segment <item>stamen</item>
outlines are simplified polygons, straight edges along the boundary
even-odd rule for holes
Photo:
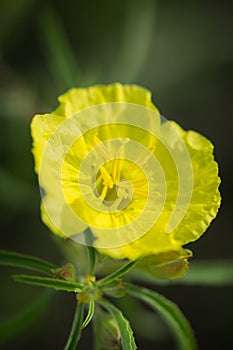
[[[95,186],[96,187],[98,187],[100,184],[102,179],[102,175],[99,175],[99,176],[96,181]]]
[[[112,178],[105,168],[106,167],[101,167],[100,170],[102,177],[104,181],[104,184],[110,188],[113,188],[113,183],[114,185]]]
[[[117,165],[117,159],[114,159],[113,162],[112,172],[113,182],[116,183],[115,181],[116,177]]]
[[[120,177],[122,165],[122,159],[117,159],[117,168],[115,179],[115,180],[117,184],[120,180]]]
[[[103,188],[102,192],[100,196],[101,199],[104,200],[107,194],[108,188],[108,187],[106,184]]]
[[[122,163],[122,159],[121,159],[117,158],[119,159],[114,159],[113,163],[113,167],[112,172],[113,181],[116,185],[120,180],[120,176]]]

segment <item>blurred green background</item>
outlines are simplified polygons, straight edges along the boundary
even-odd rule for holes
[[[29,124],[33,114],[53,111],[57,96],[71,87],[114,82],[137,83],[153,91],[153,100],[167,119],[174,119],[186,129],[193,129],[207,136],[215,145],[215,156],[220,165],[220,172],[222,180],[221,191],[223,198],[222,208],[217,218],[202,238],[190,246],[194,253],[194,259],[232,260],[233,237],[232,232],[232,179],[233,175],[232,156],[232,121],[233,25],[230,2],[224,1],[158,1],[146,0],[90,1],[0,0],[0,111],[1,163],[0,168],[1,248],[39,256],[58,264],[63,264],[63,257],[50,232],[41,222],[39,210],[40,198],[36,177],[33,170]],[[36,300],[40,296],[51,301],[45,308],[41,307],[33,312],[34,326],[18,334],[12,328],[11,340],[5,342],[2,349],[62,349],[68,335],[74,308],[74,299],[72,295],[60,292],[51,296],[43,293],[44,289],[17,284],[10,279],[10,274],[15,273],[15,269],[1,268],[1,320],[15,314]],[[173,286],[156,288],[179,305],[194,327],[202,350],[226,348],[231,337],[233,323],[232,308],[232,287],[202,287]],[[170,333],[159,319],[146,309],[138,313],[133,301],[125,299],[126,314],[132,322],[134,328],[139,349],[173,349]],[[78,349],[91,349],[91,334],[88,328]],[[22,329],[32,321],[25,316]]]

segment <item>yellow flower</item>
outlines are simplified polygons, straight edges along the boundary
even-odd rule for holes
[[[35,163],[35,170],[39,176],[39,181],[43,194],[41,209],[43,221],[53,232],[63,237],[69,237],[85,245],[85,237],[83,233],[89,226],[95,238],[93,245],[101,252],[117,259],[123,258],[134,259],[140,257],[180,250],[183,245],[196,240],[204,233],[217,213],[220,203],[218,168],[213,156],[213,146],[209,140],[194,131],[184,131],[174,122],[169,122],[161,117],[158,110],[151,101],[151,92],[136,85],[122,85],[118,83],[106,86],[101,85],[88,88],[72,89],[59,98],[60,105],[52,114],[35,115],[31,125]]]

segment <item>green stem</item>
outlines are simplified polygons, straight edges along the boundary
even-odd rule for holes
[[[93,235],[90,229],[88,228],[87,228],[84,233],[85,235],[89,260],[89,275],[94,275],[96,260],[96,251],[94,247],[92,246],[93,242]]]
[[[108,284],[112,282],[118,278],[122,276],[128,272],[130,270],[139,262],[140,258],[139,259],[132,261],[129,262],[113,273],[99,280],[97,283],[98,286],[102,286]]]
[[[83,303],[78,303],[75,312],[75,314],[71,330],[68,340],[64,349],[65,350],[75,350],[77,346],[79,340],[81,336],[82,324],[83,321],[84,305]]]

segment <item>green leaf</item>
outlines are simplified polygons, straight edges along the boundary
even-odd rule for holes
[[[188,270],[189,265],[188,258],[192,257],[192,251],[181,248],[179,251],[172,251],[165,253],[160,253],[162,254],[148,256],[142,259],[137,266],[137,267],[142,269],[154,277],[162,279],[169,279],[178,278],[184,275]]]
[[[131,261],[124,265],[116,271],[109,275],[99,280],[97,283],[98,286],[101,286],[109,284],[118,278],[124,275],[130,270],[138,263],[140,259],[136,259],[138,260]]]
[[[19,267],[28,269],[36,271],[50,275],[53,275],[52,270],[57,268],[56,267],[56,266],[42,259],[28,255],[25,255],[13,252],[6,251],[0,250],[0,265],[9,266]]]
[[[24,310],[20,311],[7,319],[0,324],[0,343],[4,343],[9,340],[13,341],[12,340],[24,332],[29,332],[32,327],[38,322],[45,311],[49,301],[50,301],[52,294],[50,291],[47,291],[41,295],[37,298],[32,301],[30,305],[25,308]]]
[[[101,350],[105,349],[114,350],[122,350],[121,341],[121,337],[117,323],[114,317],[110,314],[106,312],[99,307],[97,307],[95,312],[94,319],[95,344],[95,350]]]
[[[32,276],[28,275],[14,275],[16,276],[12,276],[15,281],[33,285],[46,287],[51,288],[53,288],[57,290],[61,290],[69,292],[79,292],[83,291],[83,285],[79,283],[72,282],[61,280],[43,277]]]
[[[82,303],[77,303],[75,314],[71,330],[68,340],[65,346],[64,350],[75,350],[76,348],[81,335],[82,326],[84,309],[84,304]]]
[[[130,295],[140,299],[151,306],[151,307],[160,312],[161,316],[165,319],[173,332],[179,347],[178,346],[179,350],[196,350],[197,348],[195,337],[189,323],[176,304],[170,301],[163,296],[153,291],[143,288],[128,284],[126,287],[126,289],[129,294]]]
[[[121,336],[122,348],[124,350],[135,350],[137,347],[135,343],[135,342],[132,330],[128,321],[123,315],[122,312],[109,302],[105,300],[102,300],[98,303],[102,306],[113,316],[117,324],[119,330],[120,338]]]
[[[93,298],[90,298],[89,305],[88,313],[85,319],[82,324],[82,329],[86,327],[91,321],[94,314],[95,307],[95,303]]]

